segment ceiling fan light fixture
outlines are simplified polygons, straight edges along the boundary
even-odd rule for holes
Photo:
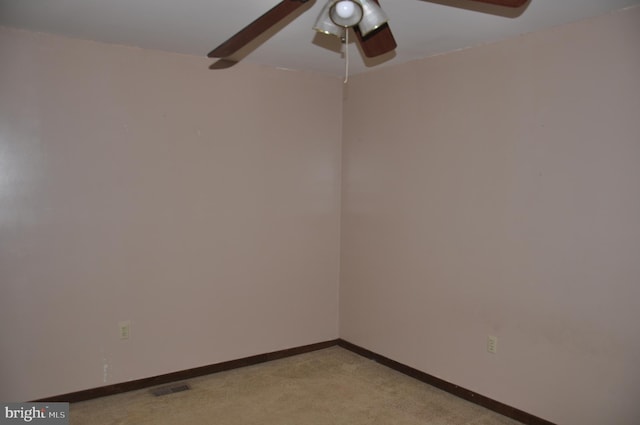
[[[355,13],[355,4],[351,1],[340,1],[334,6],[336,14],[341,18],[344,19],[350,19]]]
[[[339,26],[335,23],[333,21],[330,16],[330,12],[332,7],[335,2],[330,0],[324,7],[321,12],[313,28],[315,31],[329,35],[333,35],[343,39],[345,30],[344,27]]]
[[[338,26],[346,28],[354,26],[359,24],[363,16],[363,9],[359,2],[360,1],[344,0],[339,1],[331,1],[329,13],[330,19]]]
[[[363,14],[358,26],[362,35],[365,36],[376,29],[388,22],[388,17],[377,3],[372,0],[358,0],[362,8]]]

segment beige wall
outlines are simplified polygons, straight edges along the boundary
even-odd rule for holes
[[[342,81],[336,78],[243,65],[228,71],[210,71],[206,59],[85,42],[0,28],[0,353],[0,400],[26,400],[105,385],[336,338],[337,334],[341,112]],[[120,341],[117,326],[119,320],[132,320],[131,340]]]
[[[459,385],[547,419],[565,425],[637,424],[640,413],[640,120],[640,7],[627,11],[494,44],[352,77],[344,105],[343,190],[340,337]],[[486,352],[486,335],[498,336],[498,354]]]

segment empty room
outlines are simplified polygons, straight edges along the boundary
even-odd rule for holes
[[[640,0],[380,0],[193,1],[0,0],[0,404],[0,423],[25,423],[27,406],[71,402],[66,419],[72,424],[217,424],[638,425],[640,411]]]

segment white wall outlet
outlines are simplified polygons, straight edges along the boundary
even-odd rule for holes
[[[497,345],[498,341],[496,336],[488,335],[487,340],[487,350],[489,353],[496,354],[497,352]]]
[[[131,323],[128,319],[127,321],[121,321],[118,323],[119,329],[119,335],[121,340],[126,340],[130,338],[131,327]]]

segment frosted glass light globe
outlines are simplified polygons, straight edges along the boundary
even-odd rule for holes
[[[355,11],[355,4],[351,1],[341,1],[336,4],[335,9],[336,13],[343,19],[347,19],[352,17]]]

